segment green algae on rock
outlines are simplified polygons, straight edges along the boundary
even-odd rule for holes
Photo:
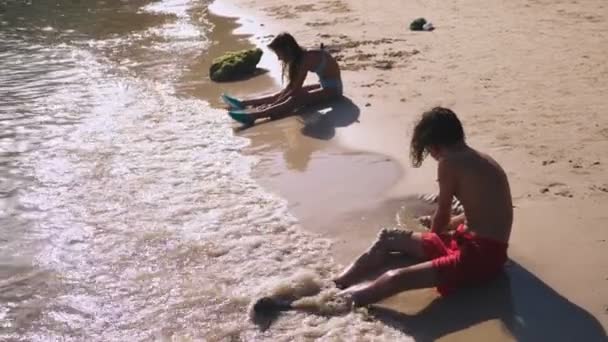
[[[240,79],[248,76],[254,73],[262,56],[263,52],[260,48],[255,48],[253,49],[248,49],[232,52],[228,52],[221,56],[214,59],[210,67],[209,72],[211,80],[216,81],[228,81]]]
[[[418,18],[411,22],[410,26],[410,30],[415,31],[422,31],[424,26],[427,22],[428,21],[424,18]]]

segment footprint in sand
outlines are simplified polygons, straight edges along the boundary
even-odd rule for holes
[[[342,23],[348,23],[353,22],[357,20],[356,18],[348,17],[338,17],[333,20],[329,21],[323,20],[318,20],[310,22],[306,22],[305,25],[307,26],[314,27],[318,27],[334,25]]]
[[[326,12],[333,13],[345,13],[350,12],[350,9],[347,4],[341,1],[332,1],[328,3],[327,4],[327,5],[320,9]]]
[[[314,11],[315,9],[315,5],[313,4],[302,4],[304,5],[299,5],[294,7],[294,10],[302,12],[307,12]]]
[[[378,69],[387,70],[389,70],[393,68],[394,62],[389,60],[378,60],[374,63],[374,67]]]
[[[589,187],[592,191],[608,193],[608,185],[593,185]]]
[[[297,13],[294,13],[293,8],[292,6],[286,5],[280,5],[278,6],[274,6],[266,8],[263,10],[271,16],[278,19],[293,19],[298,17]]]
[[[555,195],[564,197],[573,198],[574,196],[569,189],[566,184],[557,182],[553,182],[555,183],[550,183],[548,186],[541,188],[540,192],[543,194],[552,193]]]
[[[306,22],[305,24],[306,26],[315,27],[328,26],[332,24],[331,22],[327,21],[323,21],[319,20],[319,21],[310,22]]]

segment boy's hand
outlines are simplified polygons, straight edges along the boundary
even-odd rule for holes
[[[428,229],[430,229],[432,222],[432,217],[428,215],[424,216],[421,216],[417,218],[417,221],[423,226]]]
[[[449,224],[449,229],[452,230],[456,230],[461,224],[465,224],[466,222],[466,218],[464,213],[456,216],[454,216],[452,217]]]

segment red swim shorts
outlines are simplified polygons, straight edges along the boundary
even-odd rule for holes
[[[433,267],[439,272],[440,284],[437,289],[441,295],[446,295],[461,287],[466,286],[482,284],[491,280],[500,274],[507,259],[507,243],[497,241],[485,238],[477,237],[465,231],[465,226],[461,225],[452,236],[441,237],[435,233],[431,232],[422,234],[424,252],[432,262]]]

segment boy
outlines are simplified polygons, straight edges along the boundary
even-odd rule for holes
[[[489,156],[475,150],[466,144],[462,126],[455,113],[449,109],[438,107],[424,113],[415,127],[410,147],[410,156],[414,167],[419,167],[429,153],[438,163],[438,175],[439,191],[438,206],[432,219],[430,232],[420,233],[393,229],[381,231],[376,242],[335,280],[338,287],[348,288],[341,293],[351,296],[356,305],[364,305],[375,302],[405,290],[436,287],[443,296],[457,288],[469,285],[483,284],[498,275],[507,259],[507,250],[513,217],[511,194],[506,174],[499,164]],[[366,275],[382,266],[390,254],[396,252],[406,254],[424,261],[412,266],[390,270],[370,283],[349,287],[358,282]],[[451,204],[454,196],[459,199],[464,209],[464,215],[451,217]]]

